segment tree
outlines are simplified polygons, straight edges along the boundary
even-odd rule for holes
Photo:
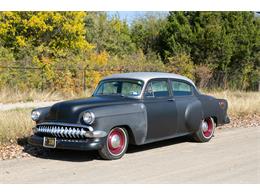
[[[170,12],[167,18],[167,22],[164,28],[161,29],[160,34],[160,50],[159,50],[161,54],[163,59],[167,61],[168,57],[176,55],[180,53],[185,53],[189,55],[191,51],[192,47],[193,44],[195,40],[195,36],[191,26],[188,18],[185,12]]]
[[[30,70],[32,71],[18,69],[14,72],[16,76],[12,80],[14,86],[20,86],[19,88],[26,88],[31,87],[42,88],[42,87],[55,89],[55,84],[59,74],[56,70],[61,68],[66,69],[77,68],[87,66],[89,57],[93,52],[92,50],[94,46],[85,40],[86,31],[84,21],[86,16],[86,12],[0,12],[0,39],[4,48],[8,49],[12,52],[16,62],[15,65],[19,67],[33,67],[41,69],[39,70]],[[78,74],[65,74],[68,76],[74,77]],[[60,63],[65,61],[67,63]]]
[[[160,33],[160,53],[166,63],[171,58],[182,53],[190,55],[195,65],[203,64],[203,66],[207,66],[209,70],[213,71],[212,76],[221,73],[223,76],[222,80],[219,84],[226,88],[228,87],[243,89],[248,89],[254,85],[259,79],[259,60],[257,60],[259,53],[259,33],[260,29],[259,24],[259,18],[256,18],[252,12],[171,12],[167,18],[167,23]]]
[[[195,77],[195,71],[194,64],[189,55],[188,55],[184,53],[180,53],[182,54],[178,54],[173,57],[170,57],[168,60],[167,67],[168,65],[168,70],[171,72],[177,73],[178,74],[183,75],[191,79],[194,79]]]
[[[97,52],[106,51],[112,55],[118,55],[122,56],[122,55],[131,53],[135,51],[135,45],[132,41],[130,31],[126,21],[121,21],[119,17],[115,15],[110,18],[108,16],[105,12],[93,12],[88,14],[85,20],[86,30],[86,40],[91,43],[95,44]]]
[[[85,34],[84,19],[87,13],[81,12],[1,12],[0,17],[0,35],[5,47],[11,48],[16,52],[21,48],[31,46],[39,50],[44,54],[43,50],[51,55],[56,56],[62,56],[66,50],[70,50],[76,52],[80,50],[84,50],[89,49],[92,47],[85,39]]]
[[[157,52],[159,48],[158,49],[159,39],[159,35],[160,29],[164,28],[164,26],[166,22],[166,17],[163,15],[157,13],[151,12],[153,13],[146,14],[145,16],[137,18],[138,19],[134,20],[131,26],[131,37],[134,43],[136,44],[137,48],[142,49],[145,54],[146,54],[150,52]]]

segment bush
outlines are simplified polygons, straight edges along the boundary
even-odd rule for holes
[[[197,87],[202,88],[206,88],[208,85],[210,79],[212,78],[213,74],[212,70],[207,66],[205,65],[200,65],[196,67],[195,72],[195,79]]]
[[[184,53],[181,53],[176,55],[172,57],[169,57],[168,59],[167,68],[169,72],[171,72],[179,74],[187,77],[193,80],[194,80],[195,76],[195,67],[193,61],[192,61],[190,56]]]

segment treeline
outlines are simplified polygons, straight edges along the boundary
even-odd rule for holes
[[[143,71],[155,71],[179,73],[193,79],[200,87],[215,88],[223,88],[249,90],[256,89],[260,78],[260,19],[256,17],[253,12],[171,12],[166,15],[154,12],[141,17],[137,17],[131,24],[121,20],[117,15],[111,16],[104,12],[0,12],[0,88],[15,88],[21,90],[26,90],[30,88],[48,90],[59,90],[65,92],[80,92],[84,86],[91,89],[95,86],[102,76],[116,72]]]

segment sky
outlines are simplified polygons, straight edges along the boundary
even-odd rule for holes
[[[139,11],[109,11],[111,12],[107,12],[109,16],[117,15],[118,14],[121,20],[126,20],[128,24],[132,24],[131,23],[135,18],[140,17],[141,17],[147,14],[151,13],[153,12]],[[160,11],[162,12],[158,12],[158,14],[166,15],[169,12],[164,12]],[[155,13],[154,11],[153,13]]]
[[[143,16],[147,13],[142,11],[137,12],[139,11],[111,11],[107,13],[109,14],[107,15],[114,16],[112,15],[116,15],[118,14],[120,18],[120,19],[125,20],[129,23],[131,23],[136,17]]]

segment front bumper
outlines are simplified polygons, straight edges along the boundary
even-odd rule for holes
[[[72,140],[68,139],[56,138],[56,147],[54,147],[60,149],[79,150],[98,150],[102,148],[104,144],[105,140],[104,138],[97,138],[81,140],[74,139],[76,140],[70,139]],[[40,136],[34,135],[32,135],[32,136],[28,138],[28,143],[35,146],[39,146],[43,147],[43,142],[44,138]]]

